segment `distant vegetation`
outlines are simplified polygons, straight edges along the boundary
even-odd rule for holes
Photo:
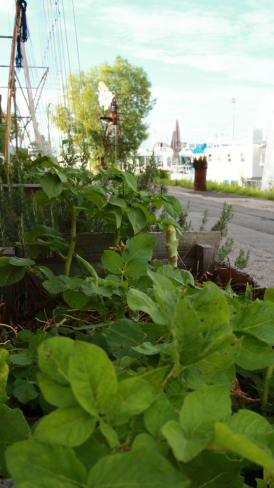
[[[215,181],[209,180],[207,182],[207,190],[212,191],[228,193],[232,193],[241,195],[245,195],[251,197],[255,197],[265,199],[274,200],[274,188],[266,191],[259,190],[258,188],[253,188],[249,186],[243,187],[239,186],[235,183],[228,184],[224,183],[219,183]],[[182,179],[177,181],[178,185],[183,187],[193,189],[194,183],[190,181]],[[175,186],[175,180],[165,179],[165,184],[168,185]]]

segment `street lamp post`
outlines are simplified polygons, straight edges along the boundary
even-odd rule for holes
[[[232,144],[234,141],[234,106],[236,102],[236,99],[234,98],[231,99],[232,107],[233,114],[232,133]]]

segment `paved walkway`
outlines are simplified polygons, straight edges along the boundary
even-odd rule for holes
[[[231,262],[233,265],[242,247],[245,251],[250,250],[251,254],[248,266],[245,270],[263,286],[274,286],[274,201],[258,199],[249,197],[232,194],[209,192],[195,192],[192,190],[180,187],[173,187],[169,186],[169,194],[176,196],[182,204],[182,208],[186,208],[188,201],[190,201],[190,209],[187,221],[191,220],[194,230],[199,230],[205,209],[208,208],[208,220],[205,230],[210,230],[215,223],[219,219],[224,202],[233,206],[234,217],[228,225],[228,233],[227,237],[234,239],[234,248],[230,255]]]

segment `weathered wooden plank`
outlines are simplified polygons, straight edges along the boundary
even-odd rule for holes
[[[218,250],[221,236],[219,232],[187,232],[183,233],[184,242],[180,239],[178,248],[179,260],[184,259],[178,266],[187,269],[196,269],[196,243],[211,245],[214,249],[214,259],[218,259]],[[101,263],[101,258],[103,251],[109,249],[112,245],[113,233],[83,233],[76,243],[75,250],[76,254],[80,250],[84,251],[86,260],[95,267]],[[166,237],[165,233],[152,232],[148,234],[157,238],[153,254],[153,259],[158,259],[165,264],[167,263],[166,241]],[[64,274],[64,262],[60,256],[47,258],[36,258],[35,260],[37,265],[42,265],[53,266],[53,272],[59,273]],[[70,243],[70,234],[61,235]]]
[[[206,271],[210,271],[212,272],[214,268],[214,264],[215,248],[212,246],[208,244],[197,244],[196,247],[196,256],[197,266],[199,271],[199,275],[203,275]]]

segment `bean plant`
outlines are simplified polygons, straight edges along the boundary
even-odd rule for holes
[[[131,209],[140,209],[150,223],[149,195],[138,194],[128,174],[115,171],[107,174],[111,179],[110,188],[103,194],[98,186],[78,182],[78,176],[66,174],[66,182],[54,163],[49,172],[42,176],[43,194],[36,198],[46,201],[51,197],[56,182],[61,190],[57,196],[66,199],[71,207],[72,221],[83,207],[90,218],[82,226],[89,225],[98,211],[113,226],[115,237],[112,247],[102,253],[100,271],[95,269],[81,255],[75,255],[73,231],[71,244],[65,254],[62,240],[53,232],[41,235],[36,229],[29,238],[32,255],[48,248],[62,254],[69,264],[73,255],[83,270],[79,276],[70,276],[68,263],[63,276],[54,276],[45,268],[38,270],[28,260],[0,258],[0,276],[8,282],[20,278],[15,269],[27,268],[44,273],[43,286],[52,296],[61,295],[66,306],[56,308],[54,322],[34,332],[23,330],[0,348],[0,469],[3,478],[14,478],[17,488],[188,488],[246,488],[250,487],[265,488],[274,484],[273,373],[274,357],[274,288],[266,290],[263,300],[252,301],[252,289],[248,284],[245,296],[236,296],[229,284],[224,291],[213,283],[196,284],[190,272],[169,264],[152,259],[156,239],[144,231],[139,217],[132,221]],[[172,225],[180,210],[176,200],[163,200],[164,196],[157,196],[152,204],[163,205],[171,217],[159,223],[167,234],[167,246],[172,245],[172,257],[176,256],[177,249]],[[247,379],[253,385],[254,395],[243,394],[237,382],[239,378]],[[100,319],[86,326],[85,316],[96,313]],[[76,312],[83,315],[76,326],[74,318]],[[93,182],[98,177],[87,175]]]

